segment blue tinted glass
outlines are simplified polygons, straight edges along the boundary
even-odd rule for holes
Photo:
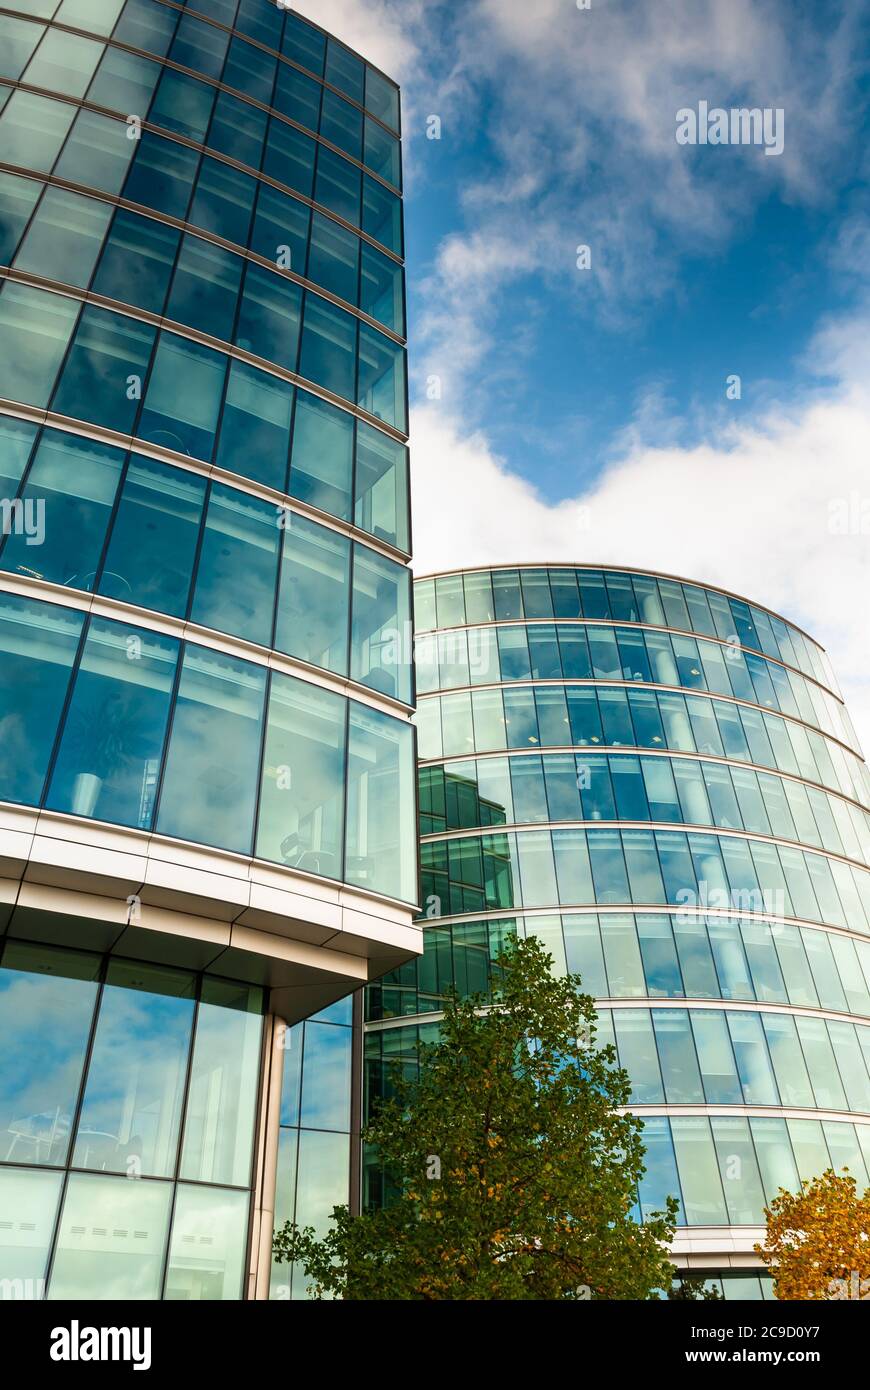
[[[182,1114],[183,1089],[180,1078],[185,1074],[193,1022],[195,977],[163,967],[111,961],[100,1003],[99,1015],[73,1154],[75,1166],[127,1174],[132,1171],[166,1177],[174,1175]]]
[[[266,645],[270,642],[274,607],[280,532],[276,508],[272,504],[216,483],[211,490],[205,529],[198,565],[191,615],[192,621]]]
[[[75,610],[4,594],[0,598],[0,724],[5,732],[0,744],[0,795],[4,800],[39,805],[48,763],[65,697],[85,615]]]
[[[411,674],[407,635],[410,631],[410,575],[406,567],[382,556],[358,543],[354,548],[353,593],[353,618],[351,648],[351,677],[406,703],[411,703]]]
[[[222,467],[281,491],[285,489],[293,394],[293,387],[279,378],[238,361],[232,361],[230,367],[216,461]]]
[[[347,704],[343,697],[276,672],[272,679],[263,767],[256,853],[267,859],[335,879],[342,875],[345,749]]]
[[[297,658],[342,674],[347,673],[347,647],[350,600],[350,543],[346,537],[295,514],[288,514],[281,571],[275,643],[277,649]]]
[[[363,181],[364,186],[363,209],[363,230],[399,256],[403,254],[402,213],[400,198],[366,175]]]
[[[406,407],[405,353],[403,349],[366,324],[361,323],[359,333],[359,366],[357,392],[357,403],[374,416],[403,431],[407,428]]]
[[[139,204],[181,219],[185,218],[200,157],[199,152],[145,131],[138,142],[136,153],[124,190],[124,197]]]
[[[353,400],[354,390],[356,325],[352,316],[310,293],[306,297],[305,315],[299,369],[300,375],[325,386],[336,394]]]
[[[56,175],[77,183],[115,194],[120,191],[136,149],[136,142],[127,139],[127,126],[124,122],[83,110],[78,115],[54,171]]]
[[[44,185],[37,181],[3,173],[0,177],[0,263],[6,265],[10,264],[21,236],[43,189]]]
[[[362,103],[364,97],[365,67],[361,59],[330,37],[328,47],[325,74],[326,81],[356,101]]]
[[[298,200],[262,183],[259,193],[250,244],[252,250],[282,269],[305,275],[308,245],[308,233],[311,214],[309,208]]]
[[[318,150],[317,174],[314,200],[352,224],[360,225],[360,199],[361,171],[340,155],[321,145]]]
[[[187,645],[172,726],[157,821],[159,832],[248,854],[251,847],[265,684],[264,669],[204,648]]]
[[[0,1145],[7,1161],[34,1164],[63,1164],[66,1158],[97,990],[98,957],[11,941],[4,951],[0,982]],[[31,1005],[35,994],[43,1006],[36,1011]]]
[[[268,119],[265,112],[225,92],[221,92],[218,96],[209,133],[208,142],[211,147],[254,168],[259,167]]]
[[[235,340],[238,346],[268,361],[273,362],[292,371],[296,366],[302,293],[300,287],[277,274],[248,262],[239,314]]]
[[[409,544],[408,499],[408,452],[406,447],[366,423],[360,422],[357,427],[355,494],[355,524],[372,534],[407,551]]]
[[[92,618],[72,693],[46,803],[52,809],[143,829],[150,829],[178,650],[177,640],[120,623]]]
[[[343,519],[349,519],[351,512],[350,500],[353,459],[353,418],[346,412],[301,390],[297,398],[289,489],[290,495]]]
[[[143,113],[147,111],[151,97],[161,72],[160,65],[140,56],[109,46],[105,51],[88,92],[88,100],[92,103],[122,113]]]
[[[21,533],[12,533],[4,549],[2,568],[85,590],[92,590],[124,458],[123,451],[78,436],[46,431],[34,458],[23,495],[25,508],[42,515],[43,544],[31,549],[30,538]]]
[[[175,62],[207,76],[219,78],[223,67],[229,37],[227,33],[188,14],[183,14],[179,22],[169,56]]]
[[[269,128],[263,170],[266,174],[307,197],[311,197],[313,186],[316,143],[313,139],[281,121],[271,120]]]
[[[198,142],[204,141],[216,94],[214,87],[166,67],[163,72],[147,117],[153,124],[178,133]]]
[[[177,617],[185,617],[206,483],[200,476],[135,454],[130,461],[113,525],[99,585],[100,594]]]
[[[153,0],[127,0],[114,33],[114,37],[135,47],[163,56],[167,53],[179,18],[178,11],[153,4]]]
[[[108,204],[54,187],[48,187],[27,232],[15,261],[16,269],[27,271],[82,288],[87,288],[111,215],[111,209]]]
[[[323,76],[326,43],[325,35],[292,13],[287,13],[282,43],[282,52],[318,76]]]
[[[363,115],[358,109],[332,91],[324,90],[322,105],[320,135],[354,158],[359,160],[361,151]]]
[[[38,406],[47,406],[58,369],[81,307],[73,300],[7,281],[0,290],[0,397]]]
[[[156,220],[146,218],[119,208],[115,214],[92,287],[95,293],[138,306],[156,314],[162,314],[170,276],[178,245],[180,234],[176,229]]]
[[[222,79],[224,83],[266,104],[271,104],[277,59],[271,55],[235,37],[231,42]]]
[[[125,434],[132,431],[154,341],[156,330],[150,325],[97,307],[87,306],[84,310],[52,401],[52,409],[61,414],[85,419]]]
[[[204,157],[200,171],[189,217],[190,222],[240,245],[246,246],[257,185],[254,179],[216,160]]]
[[[274,91],[273,104],[278,111],[312,131],[316,132],[318,128],[321,95],[322,89],[320,84],[286,64],[280,64]]]
[[[373,247],[363,244],[362,253],[359,308],[399,335],[405,334],[405,321],[403,297],[403,277],[401,267]]]
[[[399,189],[401,185],[400,147],[398,140],[370,118],[365,119],[365,136],[364,163],[377,174]]]
[[[183,239],[166,310],[166,317],[223,340],[231,339],[244,260],[242,258],[189,233]]]
[[[356,304],[358,295],[359,238],[330,218],[315,212],[312,220],[308,278],[352,304]]]
[[[184,454],[207,460],[211,458],[227,361],[222,355],[164,331],[159,340],[138,429],[142,438]]]

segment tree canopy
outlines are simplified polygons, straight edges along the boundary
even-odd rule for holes
[[[439,1043],[421,1046],[418,1077],[396,1078],[394,1094],[379,1106],[363,1137],[375,1149],[395,1194],[384,1206],[353,1217],[345,1206],[334,1209],[330,1231],[321,1239],[288,1223],[274,1238],[274,1259],[302,1265],[312,1296],[373,1300],[519,1300],[642,1299],[666,1296],[674,1273],[666,1248],[673,1236],[677,1201],[668,1197],[665,1211],[648,1215],[643,1225],[631,1217],[643,1168],[642,1120],[622,1110],[631,1095],[628,1075],[617,1066],[613,1047],[597,1048],[594,999],[580,992],[580,976],[553,977],[550,958],[536,939],[510,943],[498,963],[499,983],[493,1003],[481,995],[447,997]]]

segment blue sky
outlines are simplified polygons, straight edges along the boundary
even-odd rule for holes
[[[870,744],[870,676],[866,654],[870,567],[870,212],[868,205],[868,9],[863,0],[591,0],[587,11],[565,0],[320,0],[308,12],[398,77],[403,89],[416,564],[417,570],[515,560],[591,561],[655,567],[723,585],[785,613],[808,628],[831,652],[866,744]],[[675,135],[679,109],[712,106],[782,109],[783,153],[768,156],[759,145],[678,145]],[[831,518],[850,504],[853,521],[843,535]],[[577,246],[590,246],[592,267],[577,269]],[[740,400],[726,398],[726,380],[740,375]],[[427,139],[433,115],[441,121],[441,139]]]

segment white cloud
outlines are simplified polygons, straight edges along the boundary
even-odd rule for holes
[[[414,411],[412,442],[415,567],[418,571],[517,562],[618,564],[663,571],[727,588],[792,618],[827,648],[858,729],[870,753],[870,665],[867,658],[868,606],[870,602],[870,534],[831,534],[832,507],[856,498],[870,512],[870,395],[849,383],[793,411],[773,410],[762,422],[734,426],[722,442],[689,448],[650,447],[637,438],[587,493],[553,506],[493,454],[483,433],[469,434],[434,403]]]

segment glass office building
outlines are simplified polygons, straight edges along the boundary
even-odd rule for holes
[[[269,1297],[271,1223],[291,1213],[309,1222],[349,1195],[351,992],[419,952],[410,609],[407,420],[399,101],[395,83],[319,28],[270,0],[19,0],[0,9],[0,1277],[2,1296],[156,1299]],[[295,1297],[285,1277],[273,1295]]]
[[[764,1202],[833,1165],[867,1184],[870,1158],[870,778],[825,653],[812,639],[771,612],[720,590],[635,570],[521,566],[442,574],[416,583],[420,852],[425,953],[369,988],[365,1049],[369,1102],[385,1089],[394,1062],[413,1068],[415,1041],[434,1038],[444,989],[489,990],[492,962],[508,934],[535,934],[552,954],[557,972],[576,971],[599,1004],[600,1041],[613,1043],[633,1082],[632,1109],[644,1118],[647,1172],[638,1194],[637,1215],[661,1208],[668,1193],[681,1201],[674,1263],[721,1280],[726,1296],[744,1298],[769,1294],[751,1247],[762,1235]],[[368,1197],[379,1196],[372,1172]]]

